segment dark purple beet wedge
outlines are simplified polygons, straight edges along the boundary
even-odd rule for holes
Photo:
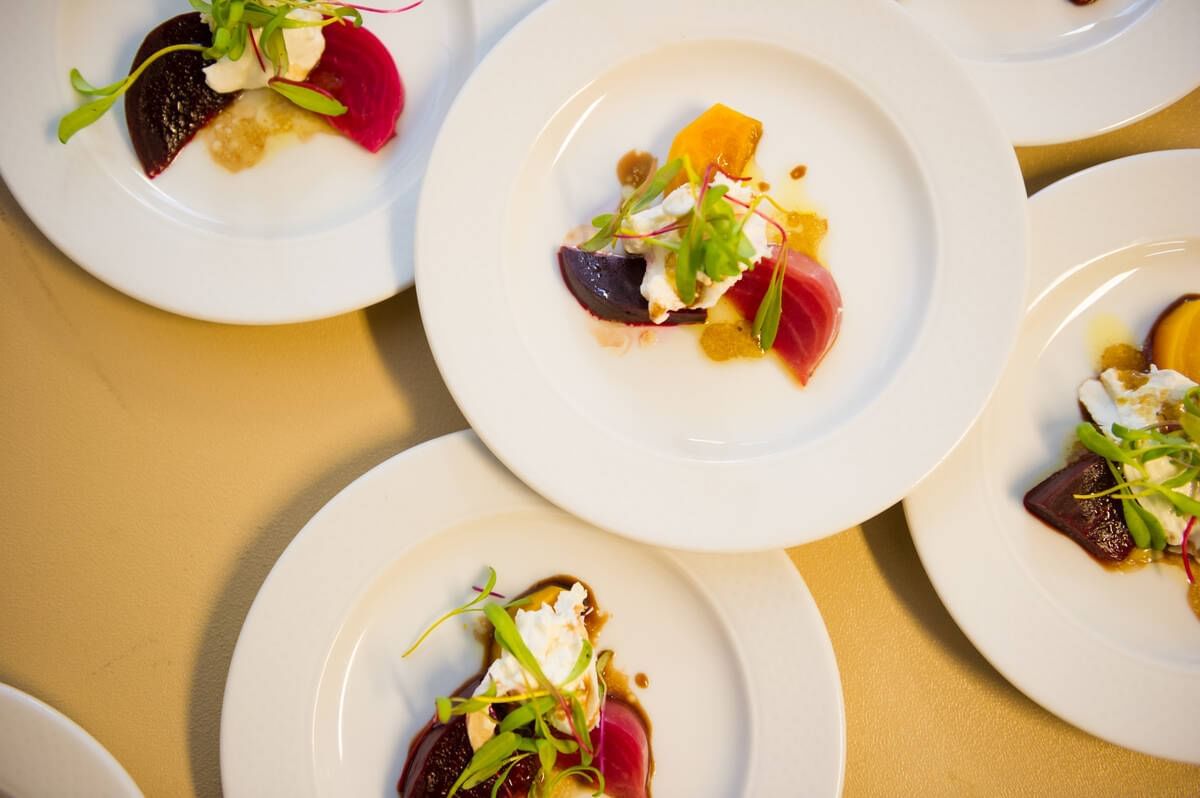
[[[444,798],[471,760],[474,753],[469,741],[464,717],[458,714],[446,724],[439,723],[436,717],[432,718],[413,740],[397,787],[400,798]],[[503,784],[497,791],[498,798],[525,798],[538,770],[537,757],[527,757],[515,765]],[[470,789],[461,789],[455,794],[464,798],[490,798],[496,777]],[[483,677],[480,673],[455,691],[456,696],[470,696]]]
[[[1075,495],[1091,494],[1112,488],[1116,483],[1104,459],[1094,454],[1089,454],[1052,475],[1025,494],[1024,505],[1030,513],[1076,542],[1095,558],[1103,562],[1122,562],[1134,548],[1134,543],[1124,519],[1120,501],[1107,496],[1094,499],[1074,499]]]
[[[134,149],[147,176],[153,179],[164,170],[199,130],[236,99],[237,93],[221,94],[208,87],[203,71],[206,61],[199,52],[184,51],[167,54],[152,64],[125,94],[126,121]],[[147,35],[134,59],[131,72],[154,53],[167,46],[182,44],[212,45],[212,32],[199,13],[188,13],[169,19]]]
[[[560,248],[558,258],[563,277],[569,289],[584,308],[600,319],[634,325],[651,325],[648,302],[641,296],[640,287],[647,266],[643,257],[590,252],[566,246]],[[707,318],[707,311],[701,308],[671,312],[665,324],[670,325],[704,323]]]

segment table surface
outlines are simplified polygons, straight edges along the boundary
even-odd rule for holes
[[[309,324],[267,328],[220,326],[174,316],[131,300],[90,277],[50,244],[0,183],[0,588],[0,679],[49,702],[85,727],[123,763],[148,796],[219,795],[219,716],[226,672],[241,623],[272,564],[311,515],[355,477],[392,454],[466,425],[434,367],[412,291],[360,312]],[[952,622],[922,569],[899,506],[837,536],[789,551],[825,616],[841,670],[847,718],[846,795],[1197,795],[1200,769],[1154,759],[1100,741],[1049,714],[1004,681]],[[1087,141],[1017,151],[1030,192],[1090,165],[1137,152],[1200,146],[1199,91],[1136,125]]]

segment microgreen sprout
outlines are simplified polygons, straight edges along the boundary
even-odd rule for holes
[[[600,744],[593,746],[581,695],[568,688],[595,667],[599,689],[601,720],[607,689],[602,676],[612,652],[596,652],[590,640],[583,639],[576,661],[561,683],[552,683],[523,639],[509,611],[530,602],[528,595],[502,604],[488,598],[505,599],[496,590],[497,572],[489,566],[485,584],[472,586],[475,595],[462,605],[443,614],[426,629],[402,656],[409,656],[443,622],[465,613],[482,612],[492,628],[494,643],[514,658],[537,687],[521,693],[498,695],[495,684],[490,684],[481,694],[472,696],[441,696],[435,700],[436,717],[439,723],[449,723],[453,718],[485,711],[498,721],[495,734],[476,750],[448,792],[449,797],[492,781],[490,795],[496,798],[515,766],[534,756],[539,768],[530,793],[531,797],[551,796],[564,778],[578,778],[596,787],[596,796],[604,792],[604,776],[595,757],[603,739],[603,729],[599,732]],[[580,757],[578,764],[556,770],[561,755]],[[550,718],[569,727],[570,737],[563,736],[551,727]]]
[[[711,182],[718,171],[732,182],[743,182],[751,178],[728,174],[713,162],[699,174],[686,157],[668,163],[640,185],[621,204],[616,213],[602,214],[591,220],[596,232],[580,249],[597,252],[618,240],[636,240],[668,250],[673,261],[675,291],[685,304],[691,305],[697,299],[699,276],[703,273],[706,282],[717,282],[734,277],[755,266],[755,249],[743,230],[751,216],[758,216],[774,227],[780,239],[772,266],[772,277],[761,301],[752,326],[752,333],[762,351],[770,350],[776,337],[782,313],[783,283],[786,272],[787,230],[758,207],[764,200],[783,212],[782,207],[768,195],[759,194],[750,204],[728,195],[729,186]],[[684,219],[644,233],[624,227],[631,215],[646,209],[663,194],[669,184],[682,169],[694,196],[694,208]],[[678,241],[663,237],[678,232]],[[732,206],[743,209],[739,218]]]
[[[1178,421],[1134,429],[1112,424],[1112,439],[1089,423],[1078,424],[1076,436],[1087,449],[1105,459],[1117,484],[1106,490],[1074,496],[1079,500],[1100,498],[1108,496],[1121,501],[1127,526],[1136,546],[1162,551],[1168,544],[1161,521],[1139,501],[1156,495],[1165,500],[1178,515],[1189,518],[1188,531],[1200,513],[1200,501],[1177,490],[1197,483],[1200,478],[1200,386],[1186,392],[1182,402]],[[1173,466],[1171,475],[1162,478],[1153,478],[1147,464],[1161,459]],[[1184,539],[1182,554],[1185,566],[1189,566],[1187,543]]]
[[[347,113],[347,108],[327,91],[310,83],[288,80],[284,77],[290,65],[284,30],[306,27],[322,27],[332,24],[349,24],[359,28],[363,23],[362,12],[382,14],[406,12],[422,4],[422,0],[394,9],[378,8],[330,0],[187,0],[194,10],[206,16],[213,33],[212,44],[178,44],[165,47],[153,53],[125,78],[108,86],[97,88],[88,83],[77,69],[72,69],[69,76],[72,87],[86,97],[95,97],[64,116],[60,121],[57,132],[60,142],[65,143],[78,132],[101,118],[144,73],[149,66],[164,56],[179,52],[200,52],[206,60],[215,61],[225,57],[233,61],[239,60],[250,46],[262,70],[274,73],[268,84],[269,88],[300,107],[327,116],[339,116]],[[297,10],[315,11],[322,16],[319,20],[296,19],[288,15]]]

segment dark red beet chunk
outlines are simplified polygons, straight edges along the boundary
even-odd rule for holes
[[[563,277],[569,289],[583,307],[600,319],[634,325],[647,325],[652,323],[647,302],[639,290],[646,270],[646,261],[643,257],[589,252],[566,246],[560,248],[558,258]],[[671,312],[665,324],[671,325],[697,323],[705,323],[708,312],[700,308]]]
[[[325,90],[347,107],[347,112],[340,116],[325,118],[333,127],[371,152],[378,152],[395,134],[396,124],[403,110],[405,98],[404,88],[393,58],[383,43],[370,31],[347,24],[332,24],[324,27],[325,48],[319,63],[309,74],[308,81]]]
[[[397,786],[400,798],[445,798],[454,784],[473,756],[463,716],[456,716],[447,724],[441,724],[434,718],[418,733],[412,742],[405,765]],[[513,768],[498,793],[503,798],[524,798],[538,770],[537,757],[530,757],[523,760]],[[460,790],[455,794],[464,798],[489,798],[495,777],[469,790]],[[468,681],[454,693],[459,696],[471,695],[481,678],[481,674]]]
[[[1119,562],[1124,560],[1134,548],[1134,542],[1125,522],[1119,500],[1108,497],[1078,500],[1073,496],[1107,490],[1116,484],[1111,472],[1103,458],[1093,454],[1089,454],[1052,475],[1027,493],[1024,499],[1025,507],[1030,513],[1076,542],[1095,558],[1103,562]]]
[[[197,132],[237,98],[235,93],[221,94],[208,87],[203,71],[206,61],[199,52],[184,51],[168,54],[151,65],[125,94],[125,107],[127,124],[134,149],[147,176],[153,178],[165,170]],[[212,44],[212,32],[199,13],[188,13],[169,19],[147,35],[133,61],[131,71],[161,48],[178,44]]]

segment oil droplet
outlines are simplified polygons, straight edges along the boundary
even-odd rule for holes
[[[807,172],[807,166],[802,164],[801,164],[794,167],[789,174],[793,180],[798,180],[804,178]]]
[[[645,689],[649,687],[649,677],[644,673],[639,672],[635,676],[635,684],[640,688]]]

